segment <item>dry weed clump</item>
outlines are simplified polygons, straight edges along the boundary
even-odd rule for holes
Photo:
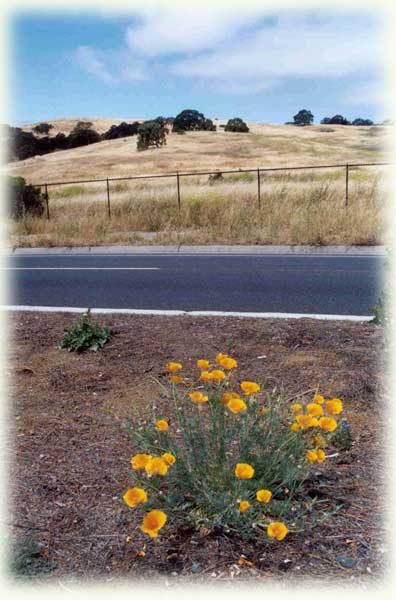
[[[169,179],[146,181],[118,182],[111,185],[111,218],[108,217],[106,188],[104,184],[64,186],[50,192],[50,219],[29,217],[10,223],[9,230],[13,244],[26,246],[91,245],[130,243],[144,239],[144,233],[157,233],[151,243],[173,243],[182,241],[186,243],[291,244],[370,244],[383,243],[384,217],[386,194],[378,174],[359,171],[351,171],[348,207],[345,206],[345,175],[342,170],[330,173],[266,174],[261,175],[261,202],[258,206],[257,179],[248,173],[228,175],[214,185],[209,184],[207,177],[181,178],[181,208],[179,212],[175,181]]]
[[[192,527],[196,530],[220,530],[237,534],[246,539],[262,538],[264,531],[269,538],[283,540],[288,533],[311,529],[330,517],[336,507],[319,510],[320,500],[313,498],[307,499],[302,492],[304,483],[310,475],[311,465],[326,461],[325,450],[338,428],[337,416],[343,412],[343,403],[338,397],[326,401],[322,395],[315,394],[311,402],[286,405],[283,398],[275,392],[262,394],[260,383],[249,381],[237,382],[234,372],[238,365],[236,360],[220,352],[214,362],[204,359],[197,360],[199,376],[182,376],[182,364],[170,361],[166,366],[169,376],[169,386],[162,386],[169,403],[167,409],[145,408],[145,419],[141,426],[129,425],[129,433],[136,453],[131,458],[132,486],[124,492],[123,499],[129,507],[139,512],[143,508],[141,530],[152,537],[157,537],[160,530],[168,523],[181,527]]]

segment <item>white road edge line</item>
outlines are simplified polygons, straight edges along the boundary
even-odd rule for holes
[[[158,257],[206,257],[211,258],[215,257],[258,258],[313,258],[381,258],[385,258],[385,255],[372,253],[373,254],[344,254],[296,253],[268,253],[264,254],[254,253],[242,253],[240,254],[232,253],[157,253],[151,253],[111,254],[92,254],[88,253],[80,254],[75,253],[73,254],[60,253],[48,254],[3,254],[2,257],[7,259],[19,258],[67,258],[71,257],[76,258],[96,258],[107,257],[116,258],[121,257],[125,258]]]
[[[105,308],[91,308],[91,314],[114,314],[180,316],[184,315],[189,316],[205,316],[259,318],[273,318],[296,319],[306,318],[320,320],[335,320],[360,321],[371,321],[374,316],[346,315],[310,314],[286,313],[256,312],[245,312],[203,311],[161,310],[139,309]],[[16,305],[2,305],[0,310],[7,311],[49,312],[70,313],[83,313],[87,311],[87,308],[73,307],[56,307]]]

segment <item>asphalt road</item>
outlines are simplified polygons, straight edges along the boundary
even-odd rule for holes
[[[8,258],[5,268],[9,283],[8,303],[13,305],[143,309],[305,313],[344,315],[370,315],[370,309],[376,302],[381,284],[384,256],[251,255],[185,254],[102,255],[85,254],[39,255],[13,255]]]

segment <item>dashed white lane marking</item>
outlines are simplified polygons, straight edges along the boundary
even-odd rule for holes
[[[91,314],[117,314],[179,316],[185,315],[190,316],[209,316],[228,317],[263,318],[270,318],[297,319],[306,318],[320,320],[335,320],[358,321],[371,321],[374,316],[346,315],[312,314],[288,313],[254,312],[235,312],[213,311],[194,311],[172,310],[131,309],[122,308],[91,308]],[[11,311],[50,312],[73,313],[82,313],[87,311],[87,308],[75,307],[58,307],[15,305],[0,306],[0,310]]]

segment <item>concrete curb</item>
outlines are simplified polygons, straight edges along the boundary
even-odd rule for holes
[[[387,256],[386,246],[263,246],[249,245],[245,246],[227,245],[195,246],[180,245],[176,246],[153,246],[143,245],[141,246],[112,246],[78,247],[34,248],[19,248],[3,250],[3,254],[22,255],[48,255],[79,254],[102,255],[112,254],[117,255],[154,254],[220,254],[275,255],[315,255],[322,256],[331,255],[342,256],[346,255],[361,256]]]
[[[137,315],[158,315],[170,317],[174,316],[217,317],[225,317],[283,319],[309,319],[322,320],[363,322],[372,320],[374,316],[346,315],[308,314],[291,313],[239,312],[207,311],[160,310],[139,309],[105,308],[91,308],[91,314],[114,314]],[[87,311],[87,308],[73,307],[62,307],[28,306],[24,305],[18,306],[9,305],[11,306],[0,306],[0,311],[25,312],[71,313],[83,313]]]

